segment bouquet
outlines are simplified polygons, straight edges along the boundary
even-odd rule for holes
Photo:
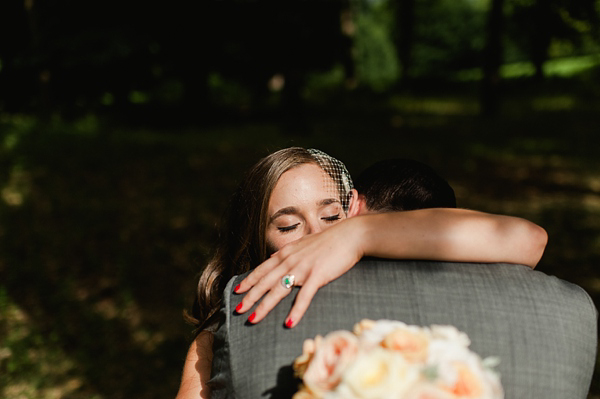
[[[357,399],[361,398],[384,399],[441,399],[464,398],[495,399],[504,397],[499,375],[492,368],[498,364],[497,358],[482,359],[469,349],[470,341],[467,335],[452,326],[441,326],[421,327],[390,320],[363,320],[354,326],[354,332],[338,331],[304,341],[303,354],[296,359],[293,366],[296,375],[302,379],[299,391],[295,393],[293,399]]]

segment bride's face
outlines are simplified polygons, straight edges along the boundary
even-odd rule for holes
[[[284,173],[277,183],[273,191],[269,202],[266,238],[270,252],[275,252],[285,245],[306,235],[319,232],[346,218],[339,196],[332,179],[321,168],[314,164],[302,164]]]

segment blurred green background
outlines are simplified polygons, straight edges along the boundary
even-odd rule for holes
[[[406,156],[429,164],[453,184],[461,207],[525,217],[547,228],[550,242],[538,269],[582,286],[600,304],[600,273],[595,270],[600,260],[600,0],[373,0],[303,1],[229,0],[192,3],[179,0],[154,4],[139,1],[7,0],[0,6],[0,398],[174,398],[192,329],[182,320],[182,310],[191,304],[196,276],[211,253],[216,227],[234,188],[248,166],[271,151],[291,145],[317,147],[346,162],[353,175],[378,159]],[[600,379],[595,376],[589,398],[600,398]]]

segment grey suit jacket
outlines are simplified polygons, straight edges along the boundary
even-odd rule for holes
[[[417,261],[394,261],[375,259],[364,259],[346,274],[319,290],[301,322],[294,329],[286,329],[283,324],[295,296],[295,292],[288,296],[260,323],[252,326],[245,321],[250,313],[236,315],[234,309],[243,296],[233,294],[232,289],[244,276],[233,277],[226,288],[223,312],[224,322],[215,333],[212,379],[213,398],[290,398],[297,388],[299,382],[293,378],[291,364],[302,352],[303,340],[338,329],[351,330],[354,324],[363,319],[390,319],[418,325],[449,324],[468,334],[472,342],[471,348],[483,357],[498,356],[502,360],[498,367],[507,399],[569,399],[586,398],[593,373],[597,347],[597,311],[589,296],[578,286],[519,265],[497,264],[469,264]]]

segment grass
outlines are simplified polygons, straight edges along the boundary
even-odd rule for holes
[[[580,285],[600,304],[600,277],[596,267],[600,260],[600,165],[598,161],[597,98],[583,101],[578,93],[563,94],[574,98],[573,106],[540,107],[535,99],[550,99],[557,90],[542,93],[525,90],[517,95],[509,90],[500,119],[484,119],[477,116],[477,102],[468,94],[345,96],[330,101],[327,107],[308,105],[302,129],[291,130],[271,116],[206,126],[183,126],[163,129],[117,125],[92,114],[71,122],[57,118],[46,121],[27,115],[1,115],[0,120],[0,222],[0,396],[7,398],[160,398],[175,396],[191,329],[182,322],[181,311],[189,303],[194,287],[194,276],[206,261],[214,239],[214,229],[236,184],[245,169],[269,151],[293,144],[320,148],[345,161],[353,174],[376,160],[391,157],[410,157],[430,164],[454,185],[460,206],[525,217],[547,228],[551,240],[538,269]],[[600,396],[600,384],[596,377],[590,397]]]

